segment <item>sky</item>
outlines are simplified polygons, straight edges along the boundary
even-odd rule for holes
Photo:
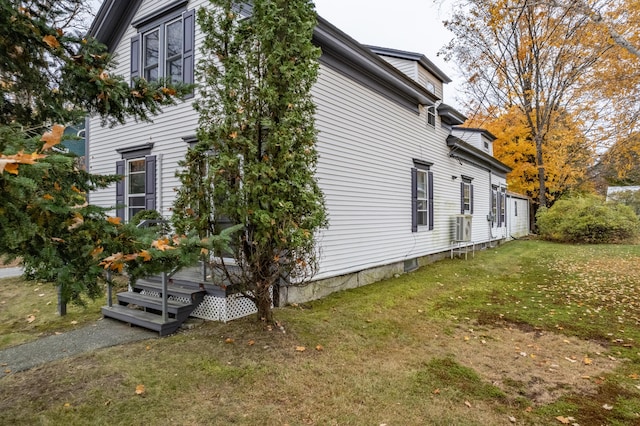
[[[453,34],[446,30],[442,21],[446,20],[450,11],[448,2],[429,0],[395,0],[391,1],[375,0],[314,0],[318,14],[362,44],[372,45],[414,52],[423,54],[454,81],[445,86],[445,102],[453,106],[457,105],[454,94],[456,82],[460,80],[454,64],[445,62],[442,57],[437,56],[438,51],[453,38]]]

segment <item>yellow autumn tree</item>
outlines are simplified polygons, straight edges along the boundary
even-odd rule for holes
[[[536,163],[536,146],[527,119],[518,107],[514,106],[501,113],[494,111],[492,115],[478,115],[467,124],[473,127],[483,126],[498,138],[493,143],[494,156],[512,168],[512,172],[507,175],[509,190],[526,195],[534,199],[539,199],[540,188]],[[556,113],[553,118],[553,124],[549,130],[543,152],[544,163],[546,168],[545,181],[546,198],[551,202],[568,191],[588,189],[587,171],[594,158],[593,150],[589,142],[580,129],[580,123],[573,120],[569,114]]]
[[[594,75],[594,64],[614,46],[595,31],[595,24],[574,4],[566,3],[565,8],[543,1],[519,0],[460,0],[455,3],[461,5],[445,25],[456,36],[444,50],[446,59],[455,60],[465,77],[471,117],[495,107],[502,111],[516,106],[525,123],[528,137],[534,150],[534,166],[537,177],[538,205],[548,206],[548,195],[552,196],[573,180],[572,173],[556,175],[553,170],[557,158],[562,158],[576,149],[570,142],[567,147],[561,146],[566,141],[575,141],[564,134],[553,134],[563,128],[574,129],[574,125],[598,120],[600,106],[592,94]],[[567,113],[576,118],[564,122]],[[553,187],[546,189],[548,183]]]

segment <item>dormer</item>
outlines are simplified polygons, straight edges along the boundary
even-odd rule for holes
[[[426,57],[422,54],[392,49],[373,46],[366,46],[373,52],[412,79],[433,94],[442,100],[443,94],[443,84],[450,83],[451,79]]]
[[[451,132],[452,135],[480,150],[492,156],[493,156],[493,143],[496,137],[488,131],[484,129],[458,127],[454,127]]]

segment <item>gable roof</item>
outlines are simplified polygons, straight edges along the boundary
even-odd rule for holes
[[[394,49],[375,46],[366,46],[375,53],[380,55],[402,59],[416,61],[432,74],[444,83],[450,83],[452,80],[431,61],[424,55],[419,53],[405,51]]]
[[[447,145],[451,148],[450,157],[466,161],[491,170],[501,172],[506,174],[512,171],[511,168],[494,157],[477,148],[457,137],[452,135],[447,137]]]
[[[476,133],[480,133],[491,141],[493,141],[497,139],[498,138],[488,131],[488,130],[480,128],[460,127],[454,127],[453,131],[454,130],[458,131]]]
[[[321,63],[363,84],[384,96],[418,113],[418,104],[431,106],[438,102],[439,98],[384,60],[368,48],[355,40],[323,18],[318,16],[318,22],[313,35],[313,42],[322,49]],[[111,52],[118,45],[143,0],[105,0],[90,28],[89,35],[106,44]],[[188,0],[176,0],[161,9],[166,9],[186,4]],[[145,16],[138,20],[146,20]]]

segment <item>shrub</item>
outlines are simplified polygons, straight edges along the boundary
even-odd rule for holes
[[[632,208],[639,217],[640,215],[640,190],[634,191],[628,190],[614,193],[609,196],[610,200],[622,204],[626,205]]]
[[[536,216],[539,233],[542,238],[553,241],[579,243],[614,243],[626,241],[635,238],[640,232],[640,221],[633,210],[629,207],[618,203],[607,203],[603,200],[593,195],[579,195],[559,200],[549,209],[543,208],[539,210]]]

